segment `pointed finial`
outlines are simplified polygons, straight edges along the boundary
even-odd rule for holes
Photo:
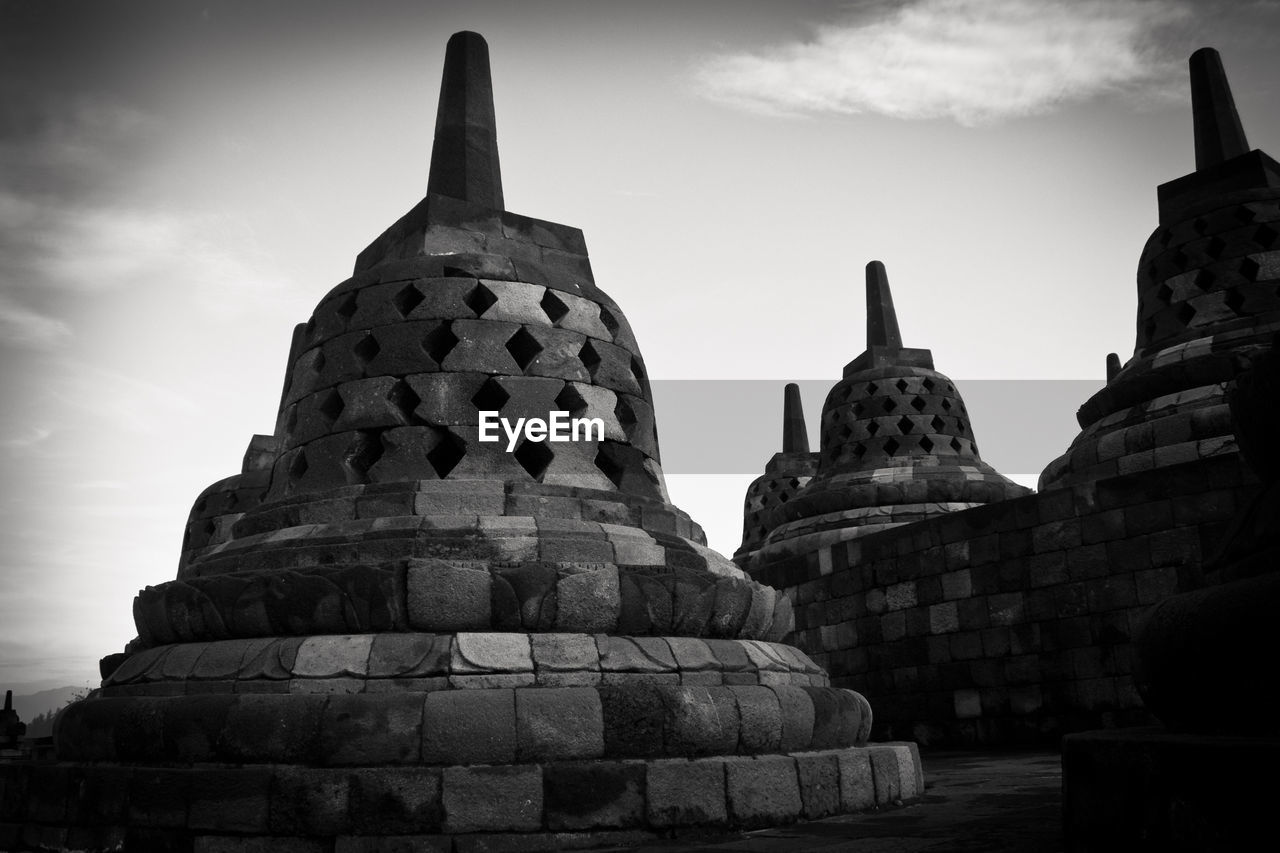
[[[784,388],[783,453],[810,453],[809,441],[800,395],[798,384],[789,382]]]
[[[1106,359],[1106,378],[1109,383],[1118,375],[1122,368],[1121,362],[1117,353],[1112,352],[1107,354]]]
[[[868,348],[875,346],[894,348],[902,348],[901,337],[884,264],[879,261],[871,261],[866,268],[867,344]]]
[[[487,42],[478,33],[463,31],[454,34],[448,42],[439,101],[427,192],[465,200],[500,210],[504,208],[496,135],[496,126]]]
[[[1203,170],[1224,161],[1246,153],[1250,150],[1219,54],[1215,49],[1206,47],[1193,52],[1189,61],[1194,127],[1196,169]]]
[[[3,710],[7,712],[12,710],[12,690],[6,690],[5,697],[4,709]]]

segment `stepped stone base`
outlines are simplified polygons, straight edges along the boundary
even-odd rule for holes
[[[327,853],[418,851],[554,850],[641,843],[704,829],[756,827],[887,807],[918,798],[923,792],[923,769],[914,743],[889,744],[748,756],[536,762],[500,765],[317,768],[293,764],[158,766],[122,766],[69,762],[0,766],[0,848],[8,850],[251,851]]]
[[[1083,732],[1063,739],[1064,821],[1068,851],[1114,850],[1155,851],[1256,850],[1262,839],[1274,836],[1275,784],[1260,782],[1280,760],[1280,739],[1174,734],[1160,728]]]

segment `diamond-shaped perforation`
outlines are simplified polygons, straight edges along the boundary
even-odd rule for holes
[[[332,424],[341,414],[345,406],[344,402],[338,390],[332,389],[321,402],[318,408],[319,412]]]
[[[506,348],[522,371],[526,369],[537,357],[543,351],[543,345],[522,325],[505,343]]]
[[[1253,241],[1265,248],[1270,248],[1280,236],[1276,231],[1267,224],[1264,224],[1259,226],[1253,235]]]
[[[949,443],[951,448],[957,453],[961,453],[963,450],[963,443],[958,437],[953,437]]]
[[[1186,326],[1190,325],[1196,315],[1196,309],[1189,303],[1184,302],[1179,308],[1175,315],[1178,320],[1182,325]]]
[[[379,353],[381,348],[375,338],[370,334],[366,334],[353,348],[353,352],[360,361],[366,364],[374,359]]]
[[[934,445],[933,441],[928,438],[928,436],[921,436],[919,440],[919,447],[926,453],[931,453],[933,449]]]
[[[600,305],[599,316],[602,323],[609,332],[611,339],[615,339],[620,328],[620,323],[609,309],[605,305]]]
[[[307,472],[309,465],[304,451],[300,450],[290,464],[288,474],[290,479],[296,481],[302,478]]]
[[[885,398],[885,399],[882,405],[883,410],[887,413],[893,412],[897,407],[897,403],[891,398]]]
[[[866,385],[865,392],[867,396],[871,396],[875,394],[878,390],[878,386],[873,382],[871,382]]]
[[[357,292],[352,292],[347,294],[336,310],[336,313],[348,321],[354,316],[358,309]]]
[[[440,439],[434,448],[426,454],[427,460],[440,479],[445,479],[449,474],[465,456],[466,448],[465,441],[448,430],[441,430]]]
[[[480,388],[471,399],[472,404],[480,411],[500,411],[505,404],[510,400],[510,395],[496,379],[490,378],[483,383]]]
[[[839,402],[846,402],[851,398],[853,391],[852,387],[844,384],[839,393]]]
[[[896,455],[901,446],[897,440],[891,437],[884,443],[883,447],[886,453],[891,456]]]
[[[1241,206],[1235,213],[1235,217],[1244,224],[1248,224],[1254,221],[1256,217],[1256,212],[1247,206]]]
[[[1246,257],[1240,263],[1238,268],[1241,275],[1247,280],[1251,282],[1256,282],[1260,271],[1260,267],[1258,263],[1251,258]]]
[[[415,411],[421,402],[421,398],[405,380],[401,379],[394,384],[388,393],[388,400],[401,414],[406,424],[415,421]]]
[[[1205,250],[1208,255],[1215,259],[1219,259],[1226,248],[1226,243],[1218,237],[1214,236],[1208,243]]]
[[[588,407],[587,402],[572,384],[567,383],[554,400],[558,410],[568,412],[575,417],[586,411]]]
[[[940,433],[944,430],[946,423],[942,417],[935,415],[930,423],[935,433]]]
[[[905,378],[899,378],[895,385],[899,393],[906,393],[909,385]]]
[[[383,455],[383,449],[380,432],[375,430],[359,430],[344,456],[344,463],[352,477],[358,482],[368,482],[368,472]]]
[[[858,417],[862,416],[865,410],[864,404],[860,401],[857,401],[852,407],[852,411],[855,416]]]
[[[411,283],[402,288],[393,298],[392,303],[402,317],[408,317],[416,307],[422,303],[425,298],[415,285]]]
[[[926,408],[927,404],[925,400],[920,395],[912,398],[910,405],[918,412],[922,412]]]
[[[769,491],[776,491],[780,487],[780,483],[775,480],[770,480],[765,488]]]
[[[911,418],[904,415],[898,421],[896,425],[901,433],[905,435],[909,434],[914,430],[915,425]]]
[[[422,342],[422,348],[439,366],[445,359],[458,343],[460,339],[452,332],[449,322],[444,322],[431,330],[424,338]]]
[[[318,375],[323,369],[326,363],[326,361],[323,350],[317,350],[315,359],[313,360],[312,367],[312,371]]]
[[[1244,306],[1246,301],[1245,296],[1237,289],[1233,288],[1225,292],[1223,303],[1234,313],[1238,316],[1245,316]]]
[[[634,410],[624,396],[618,395],[615,407],[615,415],[619,423],[623,428],[625,432],[629,435],[632,428],[638,423],[638,419]]]
[[[554,452],[543,442],[532,441],[525,439],[513,453],[514,458],[529,475],[536,480],[540,481],[550,463],[554,458]]]
[[[952,408],[952,404],[950,399],[944,398],[941,403],[941,408],[945,411],[950,412]]]
[[[640,385],[643,385],[645,381],[645,373],[643,365],[637,357],[632,356],[630,360],[630,368],[633,376]]]
[[[487,287],[482,283],[478,282],[464,298],[464,303],[475,313],[476,317],[480,317],[498,301],[497,296]]]
[[[568,314],[570,309],[552,290],[548,289],[544,294],[540,302],[540,306],[550,321],[553,325],[558,324],[561,319]]]
[[[866,447],[861,443],[857,443],[852,450],[853,455],[860,459],[866,455],[867,451]]]
[[[929,377],[925,377],[922,381],[922,388],[928,393],[932,393],[935,387],[934,381]]]
[[[1195,275],[1194,282],[1195,286],[1202,291],[1206,291],[1210,290],[1216,281],[1216,276],[1210,271],[1206,269],[1202,269]]]
[[[866,431],[868,435],[873,436],[877,435],[881,428],[879,423],[873,420],[867,423]]]
[[[583,346],[579,353],[579,358],[590,374],[594,379],[594,375],[602,360],[592,342],[588,340]]]
[[[615,486],[620,488],[625,474],[625,467],[617,460],[612,452],[612,445],[602,443],[594,460],[596,466]]]
[[[1167,283],[1162,283],[1155,293],[1156,298],[1161,302],[1167,305],[1169,302],[1173,294],[1173,290],[1169,287]]]

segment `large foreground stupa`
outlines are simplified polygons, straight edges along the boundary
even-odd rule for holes
[[[332,290],[294,335],[275,434],[253,438],[241,472],[206,489],[191,511],[177,580],[142,590],[134,604],[139,638],[103,663],[104,687],[60,716],[55,764],[6,769],[1,780],[0,849],[337,851],[560,848],[649,838],[684,827],[767,824],[885,805],[921,794],[919,758],[910,744],[866,746],[872,711],[861,694],[830,687],[825,673],[782,639],[792,630],[791,602],[707,548],[699,527],[667,501],[644,362],[621,309],[594,284],[581,231],[504,211],[486,43],[471,32],[449,40],[427,196],[358,255],[353,276]],[[561,412],[601,424],[575,441],[482,441],[482,411],[515,421]]]

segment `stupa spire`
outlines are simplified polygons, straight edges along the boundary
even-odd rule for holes
[[[784,390],[783,453],[810,453],[807,430],[799,390],[798,383],[788,383]]]
[[[488,44],[478,33],[463,31],[453,34],[447,45],[437,115],[428,186],[428,192],[460,199],[501,210],[504,206],[496,133],[496,126]]]
[[[1250,150],[1219,53],[1215,49],[1206,47],[1196,51],[1190,56],[1189,64],[1194,126],[1196,169],[1202,170],[1246,153]]]
[[[884,264],[879,261],[871,261],[866,268],[866,290],[867,344],[868,348],[875,346],[891,348],[902,348],[902,341]]]

